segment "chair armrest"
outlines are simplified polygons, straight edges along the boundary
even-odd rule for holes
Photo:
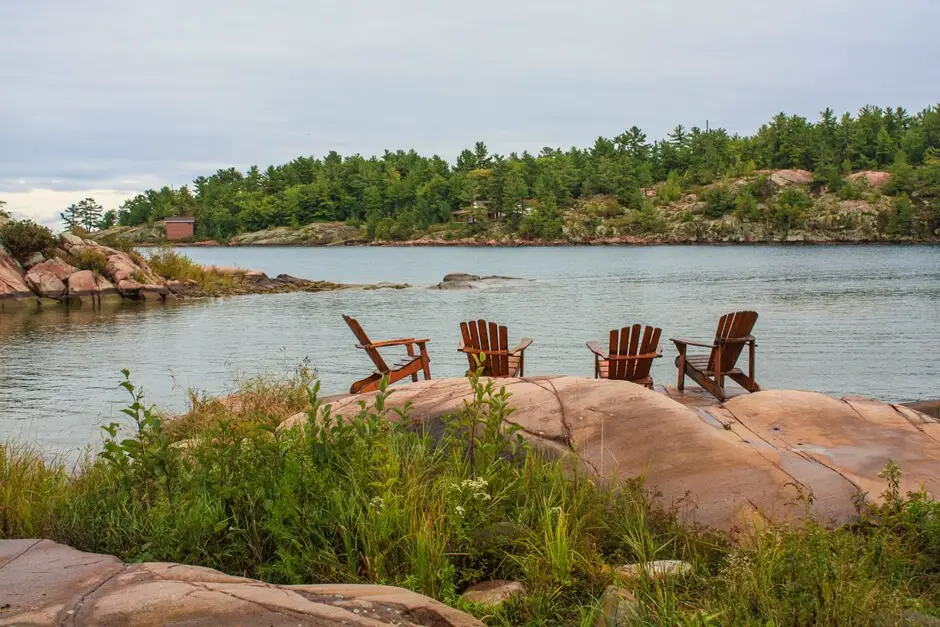
[[[757,340],[751,335],[738,338],[723,338],[717,341],[723,344],[740,344],[753,343]]]
[[[513,355],[521,353],[532,344],[534,340],[531,338],[523,338],[517,347],[507,352],[509,355]]]
[[[608,360],[608,354],[595,342],[591,341],[586,343],[586,345],[590,351],[599,357],[604,360]]]
[[[685,346],[688,345],[707,348],[715,348],[717,344],[713,343],[705,343],[693,340],[685,339],[680,339],[670,338],[670,340],[678,346],[681,345]]]
[[[404,338],[402,339],[380,341],[365,345],[359,344],[355,345],[359,348],[379,348],[393,346],[412,344],[429,340],[417,340],[413,338]]]
[[[635,355],[611,355],[607,358],[611,361],[635,361],[659,358],[662,357],[661,352],[653,352],[655,353],[650,353]]]

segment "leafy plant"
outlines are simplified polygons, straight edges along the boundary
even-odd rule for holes
[[[735,194],[729,185],[725,184],[716,184],[709,188],[704,193],[705,206],[704,213],[705,217],[711,219],[716,219],[724,216],[734,211],[736,204]]]
[[[90,246],[83,246],[77,250],[73,249],[70,253],[74,265],[82,270],[90,270],[99,274],[104,273],[107,265],[107,258],[104,253]]]
[[[24,262],[36,252],[42,252],[55,246],[55,240],[50,230],[29,220],[16,221],[11,219],[0,228],[0,241],[15,259]]]

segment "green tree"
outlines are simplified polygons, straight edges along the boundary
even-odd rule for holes
[[[60,213],[60,217],[69,231],[73,230],[77,227],[81,226],[82,220],[81,208],[77,204],[73,203],[67,207],[64,211]]]
[[[101,220],[103,211],[103,207],[96,202],[94,198],[85,198],[76,205],[80,225],[86,230],[91,231],[97,228]]]
[[[112,227],[116,224],[117,218],[116,211],[112,209],[105,212],[102,216],[98,224],[98,229],[103,230],[108,229]]]

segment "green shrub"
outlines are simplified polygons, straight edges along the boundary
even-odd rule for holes
[[[911,201],[907,194],[902,194],[894,198],[891,204],[891,208],[885,228],[886,233],[893,236],[909,236],[913,235],[914,229],[914,209]]]
[[[797,187],[787,187],[768,206],[766,216],[774,229],[784,231],[804,226],[808,215],[808,211],[813,205],[812,199],[801,189]]]
[[[55,246],[55,239],[49,229],[30,220],[16,221],[11,220],[0,228],[0,240],[12,256],[20,262],[24,262],[35,253],[42,252]]]
[[[739,191],[735,199],[735,217],[742,221],[747,220],[757,220],[760,216],[760,210],[758,202],[746,186]]]
[[[846,179],[838,190],[837,195],[840,200],[861,200],[865,195],[868,190],[868,186],[867,181],[861,177],[853,181]]]
[[[776,194],[778,187],[767,174],[759,174],[754,180],[749,183],[747,187],[753,197],[760,201],[766,201]]]
[[[74,265],[82,270],[90,270],[97,273],[104,273],[107,263],[107,258],[103,252],[91,247],[82,247],[77,251],[72,250],[71,254]]]
[[[725,184],[716,184],[704,192],[704,199],[706,204],[704,210],[705,217],[711,219],[716,219],[724,216],[734,211],[736,205],[735,194],[729,185]]]

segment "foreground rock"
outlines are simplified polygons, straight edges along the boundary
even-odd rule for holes
[[[768,391],[737,397],[722,405],[691,409],[665,395],[630,383],[563,376],[504,380],[514,412],[509,421],[520,426],[527,441],[555,456],[573,457],[588,471],[611,481],[644,475],[647,487],[660,493],[663,505],[677,507],[683,518],[727,530],[741,529],[770,520],[780,522],[811,517],[823,522],[842,524],[858,519],[853,499],[860,490],[877,502],[886,484],[877,475],[891,459],[903,470],[902,491],[918,490],[922,483],[933,496],[940,495],[940,421],[906,407],[868,400],[840,400],[813,392]],[[410,415],[435,433],[443,429],[442,416],[459,411],[473,394],[466,378],[432,380],[395,387],[386,405],[398,409],[411,402]],[[357,414],[359,401],[371,399],[369,394],[333,400],[334,413]],[[305,415],[288,419],[282,428],[304,424]]]
[[[664,579],[670,577],[690,574],[693,570],[691,564],[683,561],[675,560],[658,560],[650,562],[624,565],[616,569],[618,574],[624,579],[628,581],[634,580],[645,576],[651,579]]]
[[[518,581],[494,580],[476,584],[468,588],[460,597],[462,601],[479,604],[484,606],[493,607],[498,606],[516,597],[522,597],[525,593],[525,587],[523,583]]]
[[[205,626],[214,625],[265,626],[324,626],[377,627],[384,625],[443,627],[483,627],[480,621],[420,594],[389,586],[339,585],[271,586],[255,580],[230,576],[210,569],[167,563],[124,564],[115,557],[86,553],[46,540],[0,540],[0,625],[69,626],[130,625],[145,627],[169,625]]]

